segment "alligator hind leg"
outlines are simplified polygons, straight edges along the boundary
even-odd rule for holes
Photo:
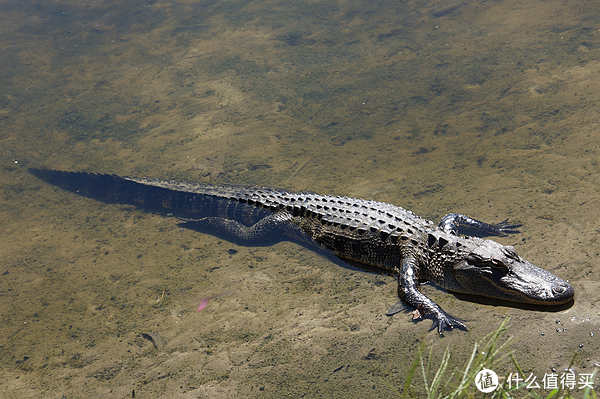
[[[442,218],[438,226],[444,231],[448,233],[457,234],[460,232],[468,235],[485,236],[489,235],[502,236],[506,236],[509,234],[513,234],[521,232],[515,229],[522,226],[521,224],[509,224],[507,219],[502,222],[495,224],[488,224],[458,213],[451,213]]]
[[[260,220],[252,226],[246,226],[234,220],[217,217],[206,217],[198,219],[192,219],[180,218],[186,223],[181,226],[197,230],[201,230],[234,242],[244,245],[270,244],[284,240],[284,236],[290,225],[290,221],[293,217],[287,212],[277,212]]]

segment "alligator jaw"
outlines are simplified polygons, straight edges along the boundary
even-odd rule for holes
[[[525,261],[520,267],[515,267],[511,273],[501,277],[494,273],[483,272],[471,267],[465,268],[455,275],[456,280],[463,288],[455,291],[516,302],[539,305],[559,305],[567,303],[573,299],[574,293],[573,287],[563,280]],[[524,273],[519,269],[527,269],[529,274]]]
[[[574,298],[574,289],[569,283],[534,265],[517,255],[513,247],[501,245],[493,241],[487,240],[481,240],[471,254],[457,264],[453,271],[454,277],[460,288],[454,291],[522,303],[547,306],[566,304]]]
[[[550,274],[539,268],[527,262],[527,268],[531,274],[511,275],[501,278],[502,285],[497,286],[500,289],[505,288],[509,298],[516,298],[511,300],[518,302],[543,305],[557,305],[564,304],[572,300],[574,295],[574,290],[572,286],[563,280]],[[546,273],[546,275],[536,276],[539,271]],[[520,300],[518,294],[523,294]]]

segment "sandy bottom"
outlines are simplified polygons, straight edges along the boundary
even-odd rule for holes
[[[599,267],[600,208],[598,86],[600,36],[597,25],[600,8],[588,2],[464,2],[441,6],[437,2],[407,1],[394,5],[371,2],[229,2],[129,3],[125,6],[103,2],[42,5],[1,1],[0,9],[9,19],[2,25],[0,136],[0,392],[2,398],[135,397],[389,397],[393,394],[384,381],[399,389],[422,341],[431,349],[434,370],[447,346],[453,350],[452,367],[463,367],[475,343],[510,316],[510,349],[525,372],[541,377],[555,370],[589,374],[600,365]],[[507,219],[524,224],[521,234],[498,239],[535,264],[571,282],[577,293],[572,307],[547,311],[458,298],[427,284],[422,290],[450,313],[467,321],[470,331],[450,331],[441,339],[428,321],[412,322],[410,312],[387,318],[383,313],[397,300],[395,278],[347,269],[317,253],[287,241],[270,247],[243,247],[179,227],[176,219],[120,205],[103,204],[47,185],[26,172],[32,166],[217,183],[257,184],[374,199],[394,203],[435,221],[452,211],[493,222]],[[201,311],[194,311],[202,298],[223,294]],[[516,369],[507,361],[496,369],[503,377]]]

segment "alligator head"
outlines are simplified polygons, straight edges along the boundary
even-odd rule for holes
[[[452,291],[483,296],[517,302],[541,305],[555,305],[564,304],[572,300],[574,293],[573,287],[565,281],[521,258],[512,246],[504,246],[494,241],[469,237],[461,240],[460,256],[455,256],[451,270],[447,270],[454,280],[447,288]]]

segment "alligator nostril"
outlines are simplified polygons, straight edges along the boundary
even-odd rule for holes
[[[552,288],[553,293],[559,294],[563,293],[566,289],[567,288],[562,285],[560,285]]]
[[[552,291],[555,295],[560,297],[566,299],[572,298],[574,295],[574,291],[573,287],[569,284],[564,282],[562,282],[552,287]]]

